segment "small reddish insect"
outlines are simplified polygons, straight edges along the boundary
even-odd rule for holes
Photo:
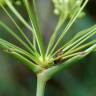
[[[80,52],[80,55],[85,55],[87,53],[85,52]]]
[[[56,59],[55,63],[60,63],[62,61],[62,57],[61,56],[65,53],[61,50],[57,52],[56,56],[57,60]]]
[[[56,57],[59,57],[65,53],[61,50],[56,54]]]

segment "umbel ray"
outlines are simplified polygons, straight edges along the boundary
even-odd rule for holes
[[[94,38],[89,41],[88,40],[93,37],[96,36],[96,25],[94,25],[87,29],[85,29],[75,34],[70,40],[66,42],[66,40],[64,39],[67,33],[68,33],[75,21],[82,17],[84,15],[84,11],[83,10],[88,2],[88,0],[54,0],[52,1],[54,5],[54,12],[58,17],[58,21],[53,33],[52,34],[48,42],[47,48],[45,45],[43,41],[43,37],[42,33],[40,29],[40,24],[39,26],[36,6],[36,0],[31,0],[33,2],[29,2],[31,1],[29,0],[22,0],[22,2],[19,0],[16,2],[13,0],[2,0],[4,1],[0,2],[0,6],[12,22],[17,29],[20,34],[19,36],[13,29],[12,29],[0,19],[0,28],[2,28],[8,33],[16,39],[22,46],[22,49],[21,47],[6,40],[2,38],[0,38],[0,49],[15,57],[22,62],[27,66],[36,74],[37,78],[37,87],[36,96],[44,96],[44,92],[47,81],[57,74],[61,72],[73,64],[81,60],[91,53],[94,52],[96,52],[96,38]],[[25,12],[27,12],[29,20],[30,20],[31,24],[31,26],[24,18],[14,6],[15,2],[16,4],[20,4],[21,7],[22,5],[23,4],[26,9]],[[32,39],[32,41],[24,32],[24,31],[19,25],[13,17],[7,8],[7,6],[10,10],[25,27],[26,28],[28,29],[31,35]],[[61,27],[67,22],[66,26],[61,30]],[[62,40],[64,41],[64,44],[61,44]],[[59,37],[58,35],[59,33]]]

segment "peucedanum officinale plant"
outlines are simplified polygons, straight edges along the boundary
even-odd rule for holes
[[[32,4],[31,5],[30,0],[22,0],[22,2],[19,0],[1,0],[0,2],[0,6],[3,10],[8,16],[11,19],[18,31],[21,35],[20,35],[16,34],[15,30],[11,30],[13,29],[11,28],[1,20],[0,21],[0,27],[6,30],[5,32],[6,32],[13,36],[23,47],[18,46],[15,44],[10,43],[9,41],[5,40],[2,38],[0,38],[0,49],[9,54],[10,54],[18,59],[28,66],[36,75],[37,77],[37,87],[36,96],[44,96],[44,92],[47,81],[57,74],[61,72],[73,64],[81,60],[91,53],[92,52],[96,52],[96,39],[91,39],[91,41],[87,42],[85,42],[94,36],[96,36],[96,25],[94,25],[87,29],[85,29],[77,33],[71,38],[66,43],[66,39],[64,42],[64,39],[66,35],[69,31],[76,20],[83,17],[85,14],[83,10],[88,2],[88,0],[52,0],[52,2],[54,6],[54,10],[55,16],[56,14],[58,18],[58,22],[55,29],[50,38],[47,47],[44,44],[42,35],[38,21],[38,17],[36,13],[36,0],[32,0]],[[31,24],[28,23],[14,6],[14,2],[18,5],[19,3],[21,7],[23,3],[28,15],[29,21],[30,19]],[[31,35],[32,39],[31,41],[26,34],[25,34],[23,29],[18,25],[16,21],[7,9],[7,6],[12,12],[20,21],[29,31]],[[62,45],[61,43],[63,39],[64,43]],[[65,27],[61,28],[65,23]],[[20,37],[21,36],[23,37],[23,39]],[[59,37],[58,35],[59,33]]]

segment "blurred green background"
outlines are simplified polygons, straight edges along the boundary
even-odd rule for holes
[[[74,65],[60,74],[59,74],[49,81],[47,84],[45,95],[46,96],[96,96],[96,54],[94,53],[92,53],[84,59],[77,64]],[[0,51],[0,96],[35,96],[36,90],[36,76],[31,72],[32,71],[16,59],[9,55]],[[57,17],[54,15],[53,10],[53,5],[51,1],[52,0],[37,0],[37,3],[38,15],[40,19],[40,24],[46,46],[49,38],[53,31],[57,21]],[[67,38],[71,37],[77,32],[85,28],[87,28],[94,24],[95,24],[96,20],[96,10],[95,12],[96,6],[96,0],[90,0],[88,4],[85,9],[86,13],[87,13],[85,17],[75,22],[70,31],[71,31]],[[7,24],[13,29],[17,31],[16,27],[14,25],[8,17],[3,11],[0,7],[0,20],[4,21]],[[0,38],[4,38],[7,40],[16,44],[18,44],[18,42],[12,37],[8,34],[6,33],[4,29],[0,28]],[[24,11],[25,9],[23,5],[18,5],[18,6],[14,4],[15,8],[16,6],[18,10],[24,17],[29,23],[27,13]],[[14,18],[18,23],[24,30],[29,37],[30,38],[31,38],[29,33],[28,32],[28,31],[19,21],[11,12]],[[92,37],[95,38],[96,38],[96,37]]]

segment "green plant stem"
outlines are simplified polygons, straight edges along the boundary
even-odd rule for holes
[[[96,50],[96,44],[94,44],[94,45],[90,47],[86,50],[85,49],[84,54],[78,54],[78,55],[73,57],[70,59],[59,65],[54,66],[48,69],[44,70],[40,73],[37,75],[37,89],[36,96],[44,96],[45,86],[46,86],[46,82],[50,79],[55,75],[61,72],[65,69],[69,67],[71,65],[82,59],[92,52],[95,48]]]
[[[10,0],[5,0],[5,2],[9,8],[15,15],[27,28],[31,31],[32,31],[32,28],[27,22],[21,15],[14,7],[11,3]]]
[[[33,30],[32,29],[33,33],[34,37],[35,35],[36,42],[37,42],[40,53],[44,61],[44,57],[45,51],[43,50],[45,50],[43,42],[42,34],[41,33],[38,26],[36,16],[35,16],[33,8],[31,8],[31,6],[29,2],[27,1],[29,0],[24,0],[24,1],[26,8],[27,11],[32,24]]]
[[[38,76],[37,74],[37,89],[36,96],[44,96],[45,89],[46,83],[47,82],[45,78],[43,78],[43,76],[39,74]]]
[[[75,11],[72,17],[66,27],[63,31],[61,35],[57,41],[49,54],[52,55],[52,54],[58,45],[66,34],[73,24],[77,18],[84,8],[88,2],[88,0],[85,0],[84,4],[82,6],[79,10],[77,8],[76,13]]]
[[[96,50],[96,44],[94,44],[94,45],[88,48],[88,49],[84,51],[83,50],[84,54],[79,54],[69,59],[63,63],[52,67],[48,69],[43,72],[42,71],[42,75],[45,79],[46,77],[46,80],[48,80],[54,76],[55,75],[61,72],[65,69],[72,65],[72,64],[76,64],[76,63],[84,58],[93,51]]]
[[[58,22],[56,26],[55,30],[52,35],[50,39],[46,53],[46,57],[48,55],[50,50],[54,44],[55,41],[57,36],[58,32],[63,24],[63,22],[64,24],[67,18],[67,14],[66,13],[65,17],[63,13],[59,18]]]
[[[11,56],[12,55],[19,60],[24,64],[25,64],[35,73],[37,73],[42,70],[42,68],[34,63],[30,61],[26,58],[20,54],[15,52],[10,52]]]

